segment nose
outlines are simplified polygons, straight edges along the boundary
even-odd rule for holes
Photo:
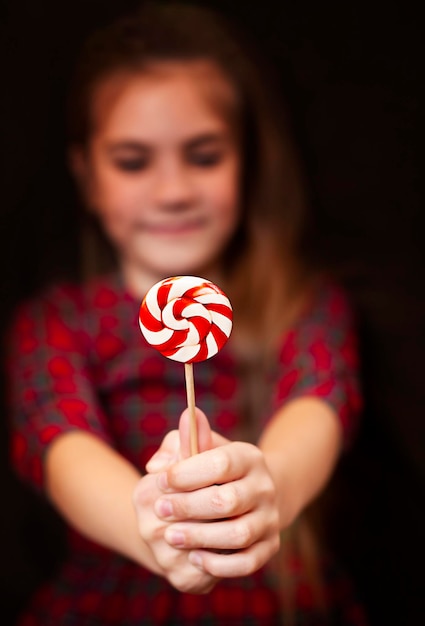
[[[184,163],[176,162],[163,163],[158,169],[155,184],[155,189],[154,193],[157,206],[167,210],[174,210],[189,207],[192,203],[195,197],[195,187],[190,173]]]

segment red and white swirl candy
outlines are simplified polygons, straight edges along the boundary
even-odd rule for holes
[[[232,328],[232,308],[229,300],[220,288],[208,280],[193,276],[178,276],[165,279],[155,284],[147,293],[140,307],[139,316],[140,329],[147,342],[168,358],[184,363],[191,363],[205,360],[213,356],[224,346],[230,335]]]

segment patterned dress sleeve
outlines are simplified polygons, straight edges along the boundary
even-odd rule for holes
[[[334,409],[341,423],[345,445],[349,444],[355,432],[362,406],[362,400],[359,376],[359,363],[357,341],[353,316],[344,293],[337,287],[327,284],[317,294],[295,327],[285,335],[279,354],[278,375],[273,409],[275,411],[285,403],[297,397],[306,396],[320,397]]]
[[[106,441],[111,441],[105,417],[99,405],[91,378],[88,354],[90,341],[84,329],[84,311],[79,291],[64,287],[51,290],[42,297],[22,306],[16,315],[8,340],[8,381],[12,463],[18,474],[40,490],[43,485],[43,459],[49,444],[57,437],[66,432],[79,429],[92,433]]]

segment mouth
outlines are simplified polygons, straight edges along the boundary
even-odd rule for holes
[[[158,235],[177,235],[188,234],[196,231],[205,226],[206,222],[206,218],[197,218],[195,219],[179,220],[173,221],[169,220],[162,223],[152,223],[140,222],[136,225],[138,229],[147,233]]]

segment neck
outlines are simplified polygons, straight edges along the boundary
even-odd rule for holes
[[[137,299],[142,299],[150,288],[157,282],[170,276],[180,274],[177,272],[172,272],[163,275],[156,272],[150,272],[147,270],[124,262],[120,264],[120,268],[125,288],[131,296]],[[223,273],[217,265],[212,266],[194,271],[188,271],[187,274],[192,275],[196,275],[209,280],[223,288]]]

